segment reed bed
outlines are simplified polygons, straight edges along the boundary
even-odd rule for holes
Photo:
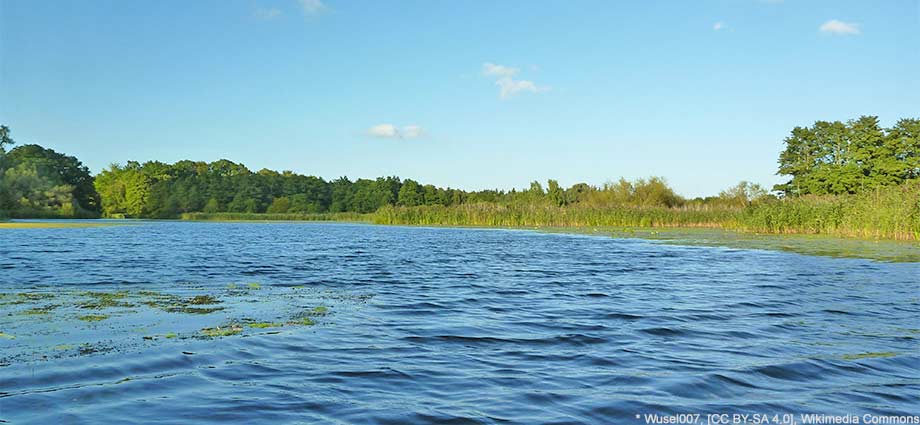
[[[439,206],[404,207],[383,207],[374,216],[374,222],[380,224],[454,225],[504,227],[619,227],[623,226],[646,227],[717,227],[739,214],[741,210],[719,209],[687,209],[656,207],[583,207],[579,206],[559,207],[544,205],[504,205],[488,203],[476,203],[449,207]]]
[[[384,207],[373,214],[373,222],[380,224],[512,227],[696,227],[721,228],[756,233],[787,234],[820,234],[833,236],[914,241],[920,240],[920,182],[912,182],[897,186],[882,187],[858,194],[829,196],[803,196],[759,201],[742,208],[682,208],[622,206],[600,207],[578,206],[559,207],[542,204],[515,204],[479,203],[454,206]]]
[[[904,185],[884,187],[852,195],[822,196],[805,196],[762,203],[747,207],[732,226],[740,230],[767,233],[790,233],[823,234],[845,237],[903,240],[920,240],[920,182],[911,182]]]

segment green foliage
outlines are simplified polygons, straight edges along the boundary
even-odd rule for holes
[[[903,182],[920,176],[920,119],[902,119],[890,130],[879,127],[878,118],[873,116],[863,116],[847,123],[818,121],[811,128],[796,127],[785,141],[786,149],[780,154],[778,174],[792,176],[791,180],[774,188],[788,196],[839,194],[852,194],[884,186],[897,185]]]
[[[723,209],[687,209],[660,207],[620,206],[597,207],[584,205],[561,207],[552,205],[476,203],[455,206],[385,207],[379,210],[374,216],[374,222],[380,224],[458,225],[512,227],[571,227],[636,226],[651,227],[655,226],[668,227],[717,227],[736,218],[741,210]]]
[[[739,229],[768,233],[802,233],[825,234],[848,237],[879,238],[909,240],[920,240],[920,181],[912,180],[898,186],[877,187],[873,190],[851,195],[808,195],[756,203],[745,209],[736,224]]]
[[[8,126],[0,126],[0,216],[53,218],[90,217],[98,216],[99,208],[99,196],[93,187],[93,179],[86,167],[77,159],[34,144],[30,144],[18,146],[7,152],[5,147],[13,144]]]

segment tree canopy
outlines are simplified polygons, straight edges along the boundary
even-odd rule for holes
[[[792,176],[787,183],[776,185],[774,189],[788,196],[811,194],[850,194],[881,186],[895,185],[920,176],[920,119],[901,119],[893,127],[886,129],[881,127],[876,116],[863,116],[855,120],[827,122],[819,121],[810,127],[796,127],[785,140],[785,150],[780,154],[778,174]]]
[[[100,211],[100,201],[93,184],[93,178],[88,169],[76,158],[33,144],[16,146],[7,153],[5,147],[14,144],[8,127],[0,125],[0,210],[14,216],[33,217],[88,217],[97,216]]]

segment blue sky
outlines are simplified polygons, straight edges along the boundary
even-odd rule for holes
[[[772,185],[782,179],[774,175],[782,140],[794,126],[821,120],[846,120],[863,114],[878,115],[886,126],[901,117],[920,117],[920,3],[913,1],[726,0],[722,1],[364,1],[320,0],[82,1],[0,0],[0,122],[10,126],[18,143],[38,143],[78,157],[95,172],[114,162],[231,159],[253,168],[287,169],[328,178],[397,175],[439,185],[469,189],[525,187],[531,180],[557,179],[563,184],[663,175],[682,195],[711,195],[743,179]]]

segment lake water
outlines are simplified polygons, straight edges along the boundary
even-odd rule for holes
[[[886,263],[769,251],[670,245],[644,240],[506,230],[392,227],[350,224],[153,222],[111,227],[0,230],[0,421],[19,423],[499,423],[644,423],[636,414],[708,413],[917,415],[920,401],[920,263]]]

